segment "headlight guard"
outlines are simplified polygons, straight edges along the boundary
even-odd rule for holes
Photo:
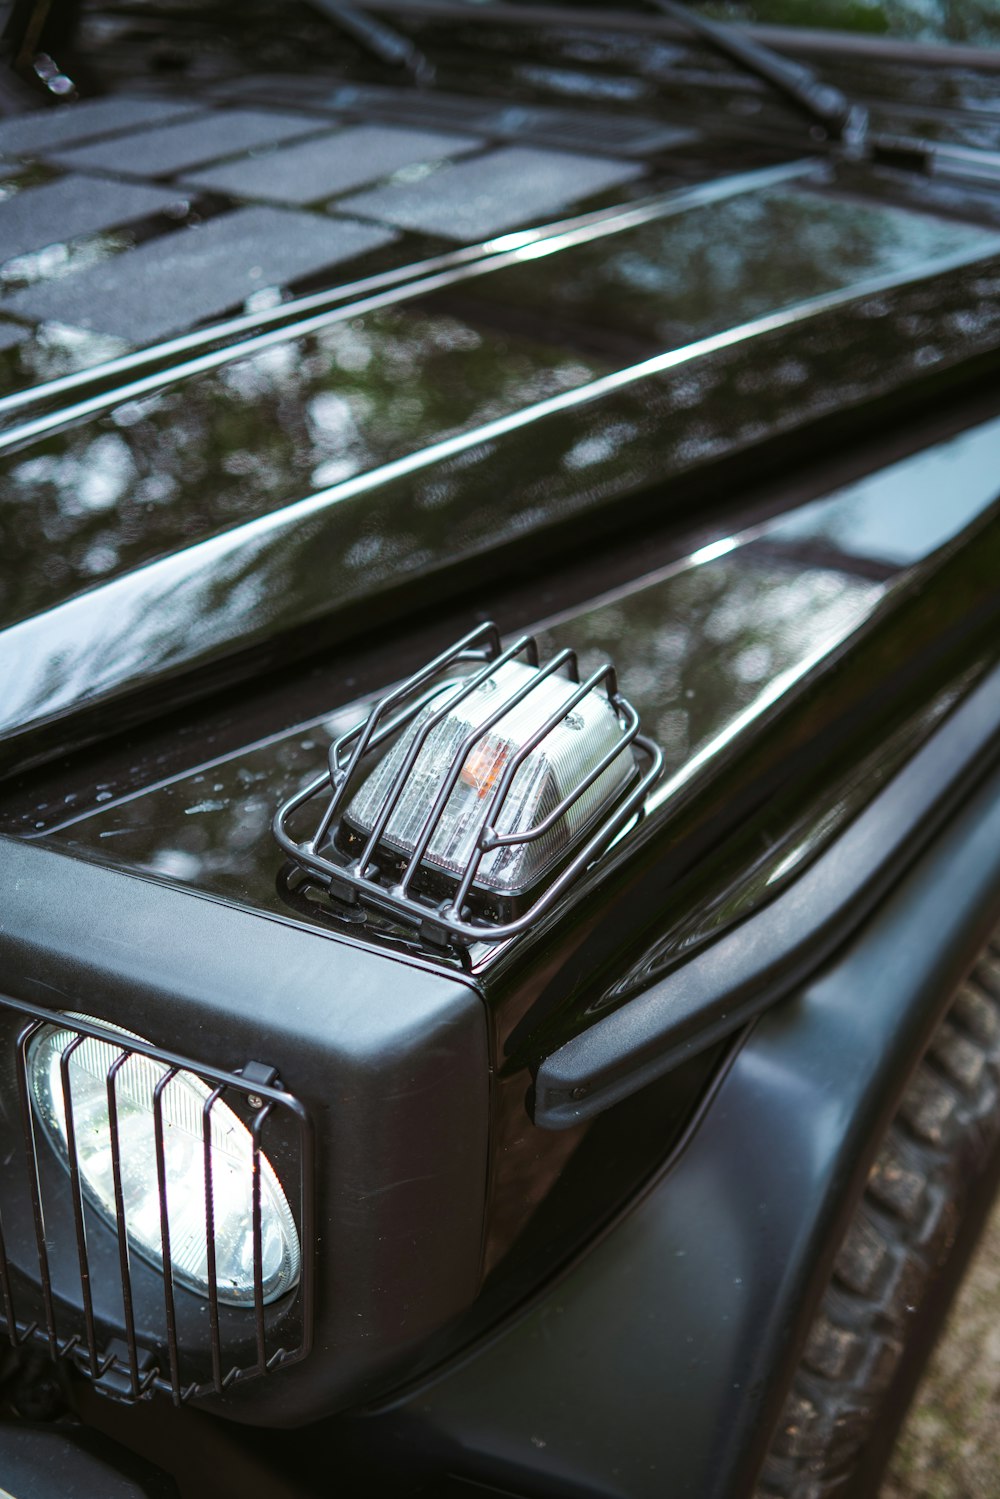
[[[273,833],[286,854],[337,899],[384,914],[438,945],[499,940],[523,932],[557,902],[639,812],[662,767],[662,753],[655,743],[639,734],[639,716],[618,690],[616,670],[609,662],[581,681],[576,653],[566,648],[541,665],[534,637],[522,636],[504,649],[496,625],[486,622],[375,703],[368,716],[331,745],[328,769],[280,806],[274,818]],[[315,829],[305,838],[294,836],[290,825],[301,807],[330,792]],[[573,755],[565,745],[581,729],[590,753]]]
[[[130,1404],[161,1389],[178,1404],[197,1396],[216,1394],[304,1358],[310,1349],[313,1314],[313,1149],[310,1122],[301,1104],[283,1089],[272,1068],[253,1061],[230,1073],[160,1049],[123,1029],[80,1014],[55,1013],[3,996],[0,1000],[6,1116],[2,1123],[8,1157],[0,1241],[0,1312],[12,1345],[38,1344],[54,1358],[69,1360],[113,1398]],[[248,1285],[239,1305],[225,1291],[217,1230],[220,1125],[238,1132],[248,1174]],[[87,1048],[102,1063],[109,1189],[102,1204],[86,1174],[89,1143],[80,1137],[84,1120],[71,1089],[82,1080],[74,1061]],[[130,1160],[123,1120],[127,1105],[121,1077],[129,1069],[140,1069],[149,1088],[151,1200],[140,1205],[129,1185]],[[283,1184],[287,1217],[284,1226],[302,1246],[297,1267],[276,1296],[264,1273],[268,1174]],[[175,1171],[177,1156],[169,1094],[179,1084],[201,1100],[197,1118],[188,1121],[202,1140],[189,1142],[184,1198]],[[205,1247],[203,1285],[199,1292],[176,1260],[179,1215],[200,1217]],[[71,1091],[57,1147],[52,1118],[43,1118],[38,1083],[43,1072]],[[139,1245],[129,1215],[149,1208],[159,1245]]]

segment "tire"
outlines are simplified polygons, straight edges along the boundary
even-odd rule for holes
[[[755,1499],[829,1499],[851,1493],[851,1481],[912,1338],[916,1314],[948,1257],[969,1197],[990,1160],[1000,1131],[1000,935],[998,931],[957,991],[905,1093],[873,1165],[815,1317],[758,1482]]]

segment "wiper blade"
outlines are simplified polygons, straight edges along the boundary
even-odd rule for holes
[[[435,69],[428,59],[412,41],[368,13],[332,0],[309,0],[313,7],[337,25],[367,51],[388,65],[403,68],[421,85],[430,85],[435,79]]]
[[[729,27],[706,18],[676,0],[648,0],[656,9],[679,24],[703,37],[719,51],[736,61],[748,71],[768,82],[798,106],[824,129],[830,138],[856,148],[864,141],[868,126],[868,114],[864,106],[852,101],[838,89],[823,82],[806,66],[781,56]]]
[[[833,86],[823,83],[808,67],[779,55],[725,25],[703,17],[678,0],[648,0],[658,11],[708,40],[713,46],[780,90],[822,126],[830,139],[840,143],[848,156],[931,176],[953,177],[994,181],[1000,176],[1000,154],[870,131],[868,110]]]

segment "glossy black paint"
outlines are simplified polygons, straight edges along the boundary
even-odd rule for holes
[[[545,493],[541,528],[531,545],[551,554],[562,527],[609,520],[610,505],[624,499],[665,512],[670,496],[652,487],[666,479],[720,477],[721,460],[739,457],[747,477],[775,458],[760,438],[775,426],[774,399],[779,397],[782,433],[813,431],[816,421],[863,409],[863,423],[914,382],[927,394],[942,387],[925,373],[930,362],[942,383],[984,372],[976,356],[992,357],[995,265],[932,277],[887,296],[873,292],[848,308],[838,296],[805,317],[777,315],[787,328],[758,326],[741,342],[663,357],[664,368],[592,388],[442,445],[416,462],[383,470],[358,507],[351,504],[355,484],[202,543],[174,559],[165,559],[11,628],[1,646],[20,671],[4,701],[7,766],[93,735],[97,725],[125,724],[137,715],[272,661],[284,635],[298,629],[298,651],[331,645],[376,618],[380,624],[483,573],[525,549],[523,504]],[[343,557],[344,529],[356,508],[348,552],[356,548],[358,579],[332,600],[325,572],[313,560],[332,544]],[[912,342],[906,328],[915,320],[943,324],[965,318],[973,329],[949,355],[944,347]],[[406,515],[430,505],[444,551],[414,549],[412,533],[395,529],[393,511]],[[521,499],[517,507],[468,509],[468,488]],[[573,454],[586,455],[586,481],[566,460]],[[814,362],[823,369],[823,386],[810,384],[806,372]],[[868,339],[881,362],[859,366]],[[113,719],[108,710],[129,691]]]
[[[755,706],[770,676],[799,670],[806,657],[837,645],[869,612],[882,594],[881,584],[855,574],[851,561],[839,568],[831,550],[825,566],[797,567],[751,538],[724,556],[674,566],[623,591],[611,602],[593,601],[545,630],[546,649],[574,642],[589,672],[607,653],[620,658],[623,677],[651,731],[666,748],[671,776]],[[121,791],[110,781],[80,810],[72,791],[20,817],[11,829],[125,868],[174,880],[278,917],[289,909],[275,882],[275,869],[282,856],[268,834],[274,807],[321,765],[331,740],[358,721],[366,705],[355,700],[333,706],[320,718],[143,787]],[[311,913],[316,924],[330,930],[331,916],[318,904]],[[477,967],[489,966],[489,947],[481,943],[473,958]],[[386,924],[371,918],[363,926],[377,933]],[[456,961],[445,951],[433,950],[442,962]],[[880,570],[893,576],[893,564],[879,561]]]
[[[569,527],[608,528],[616,501],[664,514],[680,482],[719,483],[726,461],[746,474],[774,461],[774,446],[851,413],[865,422],[906,389],[925,397],[981,372],[994,347],[992,236],[979,230],[777,187],[754,194],[742,179],[731,201],[671,214],[666,237],[654,222],[581,247],[552,241],[553,283],[532,245],[526,263],[505,269],[503,255],[436,278],[445,284],[415,301],[420,282],[375,297],[393,302],[362,317],[334,311],[328,327],[296,346],[289,330],[257,355],[168,387],[12,456],[7,546],[18,567],[10,575],[0,659],[18,665],[0,728],[8,766],[140,715],[255,668],[350,636],[366,625],[510,565],[526,548],[552,550]],[[715,283],[701,272],[685,291],[656,289],[667,251],[679,267],[715,256]],[[610,333],[600,307],[612,292],[618,316]],[[775,239],[789,247],[786,262],[769,253]],[[39,528],[59,552],[41,552]]]
[[[952,711],[944,725],[897,771],[881,794],[853,818],[846,831],[778,896],[640,996],[632,993],[626,1006],[573,1038],[540,1063],[535,1079],[534,1122],[562,1128],[605,1108],[671,1070],[693,1050],[736,1032],[796,986],[796,980],[838,947],[852,927],[876,906],[903,866],[948,817],[997,751],[1000,672],[994,668]],[[605,1004],[629,992],[629,974]]]

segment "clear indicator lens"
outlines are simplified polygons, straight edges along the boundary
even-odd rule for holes
[[[90,1202],[114,1225],[117,1217],[108,1078],[112,1069],[125,1226],[129,1245],[145,1258],[162,1266],[163,1251],[154,1116],[154,1091],[168,1070],[164,1064],[105,1041],[79,1035],[70,1029],[45,1026],[29,1045],[29,1075],[34,1106],[56,1150],[68,1167],[70,1151],[62,1061],[65,1052],[75,1148],[81,1179]],[[180,1070],[161,1090],[161,1108],[170,1258],[174,1280],[205,1296],[209,1290],[204,1113],[211,1091],[196,1075]],[[208,1111],[217,1289],[220,1302],[243,1306],[254,1301],[253,1144],[250,1130],[219,1097]],[[296,1285],[299,1277],[300,1247],[294,1221],[282,1188],[268,1159],[260,1153],[261,1266],[264,1302],[272,1302]]]
[[[419,751],[384,830],[384,843],[408,857],[418,848],[430,812],[451,767],[460,762],[458,776],[422,858],[429,867],[459,879],[476,851],[484,827],[501,836],[526,834],[539,827],[621,741],[622,730],[615,709],[605,694],[593,689],[570,709],[569,705],[579,685],[558,674],[540,677],[537,669],[512,660],[499,667],[468,696],[459,700],[430,732]],[[632,750],[626,744],[594,781],[540,836],[490,849],[482,857],[475,884],[500,894],[520,894],[536,883],[604,809],[616,800],[638,772]],[[412,746],[429,720],[463,689],[453,682],[422,709],[359,789],[346,811],[349,822],[363,833],[370,832],[395,788]],[[500,803],[498,799],[510,766],[524,746],[554,717],[558,722],[521,760]],[[525,697],[510,702],[529,686]]]

